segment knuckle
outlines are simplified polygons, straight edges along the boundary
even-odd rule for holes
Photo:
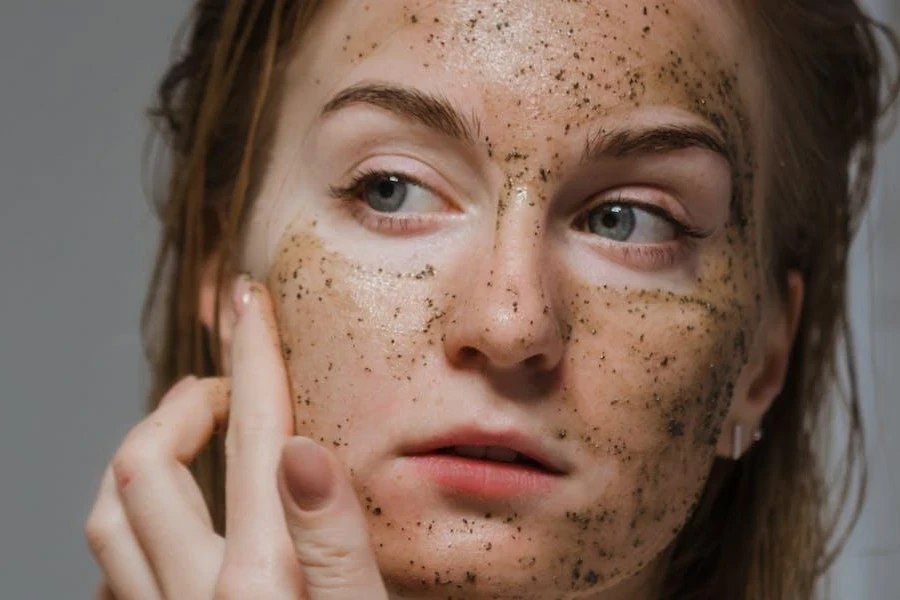
[[[313,589],[322,590],[339,590],[356,587],[359,582],[372,580],[370,569],[363,562],[342,557],[346,559],[336,563],[332,562],[317,568],[310,568],[312,565],[305,565],[307,568],[305,572],[308,585]]]
[[[150,440],[145,436],[138,435],[127,441],[119,450],[114,457],[112,463],[112,468],[120,488],[123,488],[141,474],[156,468],[162,460],[160,449]]]
[[[101,555],[105,549],[109,538],[108,532],[96,523],[89,521],[84,528],[83,533],[89,548],[95,556]]]
[[[213,426],[220,424],[227,420],[228,409],[231,397],[230,384],[226,378],[218,377],[193,379],[174,397],[161,403],[158,411],[165,411],[167,418],[181,420],[189,418],[200,423],[211,421]]]
[[[181,379],[170,388],[167,391],[159,401],[159,406],[169,404],[178,399],[183,397],[199,383],[199,380],[192,374]]]
[[[95,510],[85,524],[83,532],[89,548],[95,557],[100,558],[106,553],[115,537],[120,534],[126,524],[123,515],[117,511],[112,512],[108,511],[100,512]]]
[[[327,568],[337,568],[350,567],[358,562],[359,554],[356,550],[343,546],[322,542],[324,543],[317,543],[308,548],[304,558],[305,563],[311,566]]]
[[[298,554],[306,569],[310,584],[319,589],[338,589],[349,582],[361,580],[370,570],[370,556],[368,547],[361,547],[351,544],[338,544],[331,540],[314,541],[309,539],[299,550]]]

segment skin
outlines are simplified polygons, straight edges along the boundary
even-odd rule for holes
[[[471,0],[440,2],[332,2],[320,12],[287,68],[269,168],[249,219],[243,267],[265,286],[240,281],[223,317],[229,376],[225,381],[183,383],[125,440],[109,471],[86,529],[111,594],[118,598],[195,597],[418,598],[656,598],[670,547],[699,497],[716,456],[731,456],[733,424],[754,430],[782,384],[803,292],[797,274],[791,274],[783,302],[766,292],[758,242],[766,164],[762,160],[763,96],[749,82],[761,80],[734,6],[690,1],[653,4],[497,2],[486,8]],[[410,447],[456,425],[514,428],[539,441],[564,468],[551,491],[500,501],[450,493],[423,479],[407,457]],[[375,81],[441,95],[474,123],[470,142],[452,138],[416,121],[362,102],[322,111],[343,90]],[[229,408],[227,447],[227,538],[214,535],[185,466]],[[702,147],[581,156],[588,142],[656,126],[700,128],[719,140],[723,154]],[[701,238],[659,236],[669,226],[645,212],[634,239],[616,240],[584,228],[584,215],[601,203],[642,202],[704,233]],[[389,214],[372,210],[351,180],[374,168],[422,181],[411,210]],[[213,258],[200,300],[202,319],[211,327],[216,293]]]
[[[397,597],[634,597],[651,593],[667,551],[701,493],[716,453],[731,454],[730,428],[738,421],[752,431],[780,386],[793,328],[790,310],[775,302],[763,302],[757,226],[761,203],[757,163],[758,91],[749,85],[756,71],[735,10],[694,1],[658,4],[574,2],[549,6],[503,1],[488,11],[475,1],[433,3],[385,2],[375,11],[358,2],[333,3],[323,10],[288,69],[270,169],[249,223],[244,266],[272,289],[292,389],[296,431],[332,449],[347,467],[364,506],[382,574]],[[404,448],[452,425],[487,422],[513,426],[545,441],[571,468],[563,483],[546,497],[494,502],[451,496],[421,480],[403,459]],[[670,257],[651,244],[629,245],[573,229],[573,220],[599,202],[622,196],[648,202],[681,215],[710,236],[680,244]],[[323,116],[322,109],[339,91],[375,80],[440,94],[480,124],[474,146],[459,142],[380,108],[355,104]],[[720,134],[728,156],[697,148],[584,161],[578,155],[596,132],[669,124],[702,126]],[[417,177],[436,192],[426,209],[403,214],[403,227],[352,199],[336,199],[328,192],[369,167]]]
[[[230,367],[228,378],[183,378],[161,400],[157,408],[129,432],[109,465],[85,528],[87,542],[105,576],[96,597],[106,600],[151,600],[167,598],[301,598],[305,600],[346,600],[363,597],[379,600],[387,597],[369,542],[362,510],[337,458],[311,440],[291,436],[292,420],[288,377],[283,364],[271,300],[264,287],[241,277],[234,285],[229,327]],[[208,445],[215,429],[225,429],[226,475],[226,536],[213,531],[209,512],[188,467],[200,450]]]

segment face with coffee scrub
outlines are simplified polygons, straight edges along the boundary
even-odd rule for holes
[[[287,68],[268,170],[250,218],[243,267],[268,284],[274,299],[294,401],[296,431],[330,447],[346,465],[365,509],[382,574],[397,597],[630,597],[655,574],[701,493],[716,454],[726,454],[726,425],[737,412],[767,405],[780,382],[768,351],[768,324],[779,319],[764,289],[759,236],[765,165],[757,162],[763,128],[758,73],[732,3],[680,2],[390,2],[331,2],[319,12]]]

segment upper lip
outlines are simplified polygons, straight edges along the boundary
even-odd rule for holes
[[[478,426],[463,426],[443,432],[411,445],[406,449],[405,454],[412,455],[426,454],[442,449],[454,446],[495,446],[508,448],[525,456],[538,463],[550,472],[557,474],[564,474],[570,470],[570,465],[538,438],[533,437],[516,430],[508,429],[491,431]]]

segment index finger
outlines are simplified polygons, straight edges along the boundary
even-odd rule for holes
[[[265,287],[243,276],[236,282],[234,304],[237,319],[232,338],[231,358],[232,380],[232,404],[226,439],[226,562],[251,560],[256,564],[276,566],[280,561],[276,554],[292,547],[286,528],[277,483],[277,475],[282,447],[293,428],[288,376],[283,361],[272,303]]]

